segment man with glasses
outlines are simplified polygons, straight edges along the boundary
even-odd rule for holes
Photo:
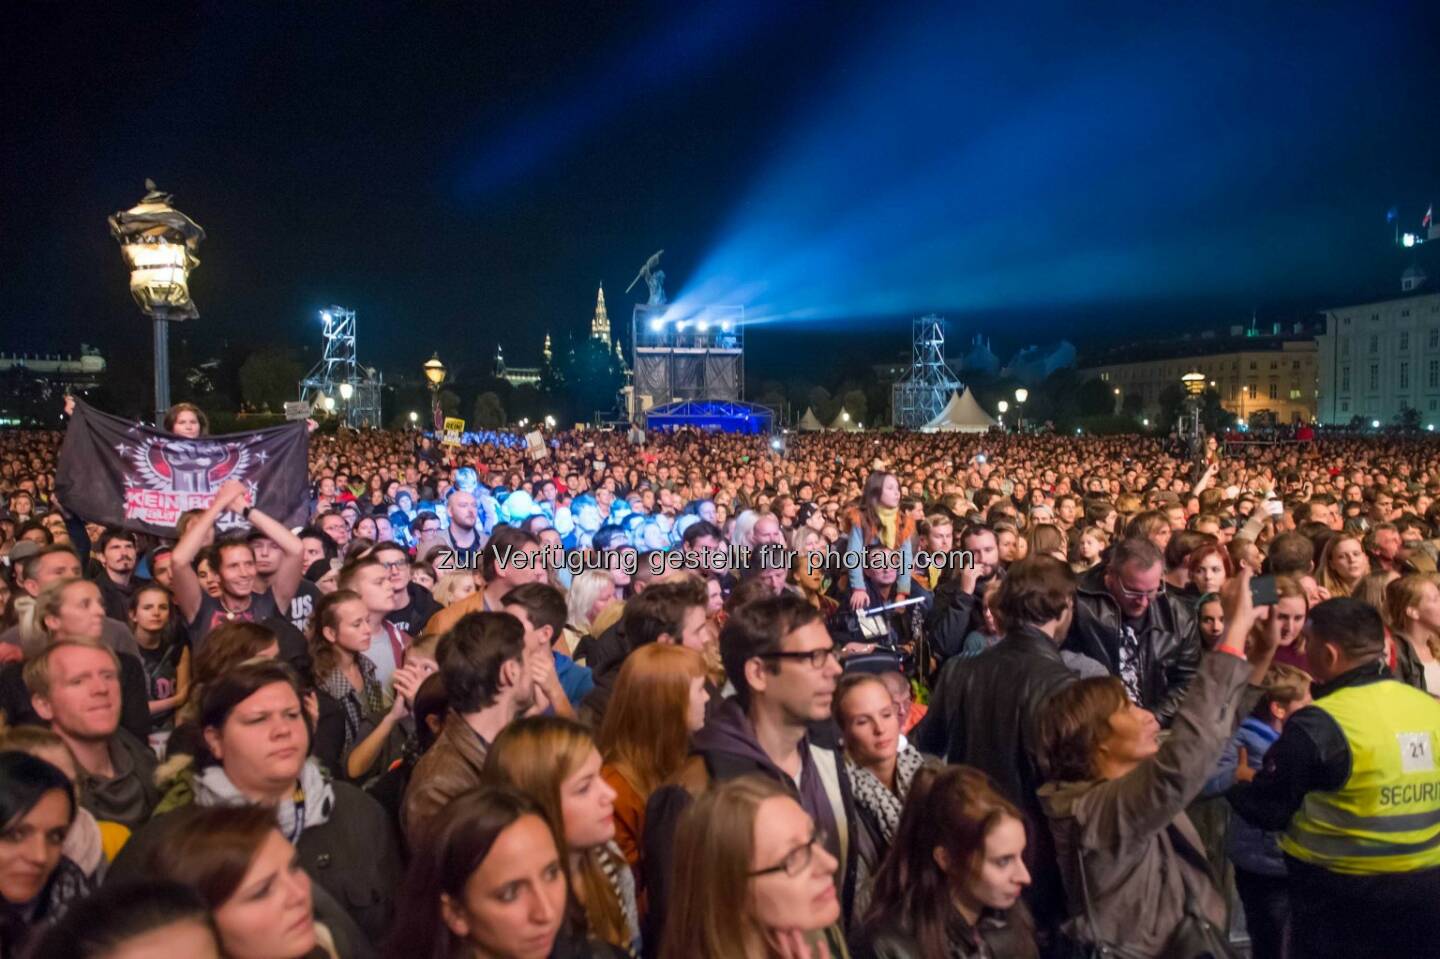
[[[693,753],[679,776],[679,785],[665,786],[653,793],[646,808],[643,861],[650,904],[647,937],[660,936],[672,871],[672,841],[678,818],[691,801],[715,782],[757,773],[782,783],[826,835],[826,849],[844,864],[841,889],[847,917],[854,900],[856,859],[853,800],[831,715],[832,701],[842,669],[820,613],[799,597],[784,594],[736,607],[720,634],[721,658],[735,695],[721,703],[693,740]]]
[[[1101,580],[1083,577],[1077,591],[1074,620],[1064,648],[1098,661],[1123,682],[1133,702],[1153,712],[1162,725],[1168,726],[1188,685],[1197,670],[1202,649],[1194,612],[1182,599],[1166,593],[1163,577],[1163,559],[1160,550],[1147,539],[1131,538],[1117,543]]]
[[[380,542],[367,553],[384,567],[393,596],[394,609],[385,616],[385,620],[412,636],[418,635],[431,616],[441,608],[428,591],[411,581],[411,562],[404,548],[393,542]]]

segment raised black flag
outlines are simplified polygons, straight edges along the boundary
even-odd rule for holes
[[[307,463],[308,433],[304,421],[252,432],[188,439],[98,411],[78,400],[60,451],[56,477],[56,496],[67,510],[84,520],[175,539],[177,519],[187,510],[208,508],[222,484],[233,479],[244,483],[250,491],[250,503],[291,528],[305,523],[308,513]],[[226,513],[216,525],[223,529],[244,524],[238,515]]]

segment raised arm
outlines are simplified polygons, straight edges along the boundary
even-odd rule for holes
[[[231,480],[222,485],[207,509],[189,524],[172,552],[172,589],[178,606],[186,623],[192,622],[199,612],[204,595],[193,567],[193,562],[213,530],[216,521],[221,513],[231,509],[244,509],[247,493],[243,483]]]
[[[245,513],[248,523],[274,541],[284,554],[271,584],[272,593],[278,609],[285,611],[296,593],[303,574],[303,544],[300,538],[278,521],[253,506]]]
[[[1139,842],[1166,827],[1203,789],[1239,719],[1239,708],[1246,685],[1263,676],[1275,651],[1267,636],[1255,640],[1248,658],[1245,652],[1246,637],[1261,614],[1251,604],[1248,571],[1243,571],[1222,590],[1227,626],[1221,645],[1205,656],[1193,683],[1180,704],[1169,735],[1154,757],[1117,779],[1100,784],[1082,799],[1088,830],[1100,835],[1121,836],[1125,842]]]

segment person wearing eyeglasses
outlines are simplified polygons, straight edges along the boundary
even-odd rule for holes
[[[841,907],[835,881],[839,862],[827,847],[828,836],[783,785],[764,775],[745,775],[720,785],[698,799],[683,817],[675,836],[676,861],[688,864],[677,877],[672,914],[660,953],[661,959],[729,959],[733,957],[804,957],[808,959],[841,959],[847,955],[839,929]]]
[[[1164,568],[1162,551],[1147,539],[1127,538],[1116,545],[1107,566],[1080,578],[1076,594],[1074,619],[1063,648],[1096,659],[1114,676],[1121,679],[1132,702],[1152,712],[1163,727],[1169,727],[1187,687],[1198,669],[1202,647],[1194,610],[1180,598],[1167,592],[1163,577]]]
[[[671,783],[653,792],[646,809],[642,860],[650,905],[644,939],[658,942],[671,919],[667,915],[671,885],[677,879],[675,867],[687,861],[673,840],[685,807],[720,783],[756,773],[781,785],[825,834],[825,853],[841,864],[840,891],[845,913],[850,914],[855,888],[856,853],[854,831],[857,819],[851,786],[830,713],[841,669],[833,642],[818,611],[799,596],[786,595],[758,600],[735,607],[720,634],[721,659],[735,694],[720,705],[692,740],[692,756]]]

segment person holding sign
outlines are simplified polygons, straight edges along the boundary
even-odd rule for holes
[[[197,656],[206,637],[219,624],[230,621],[261,622],[289,608],[303,574],[301,540],[286,527],[257,508],[249,506],[246,486],[236,480],[222,484],[209,507],[189,525],[172,553],[173,591]],[[236,512],[278,546],[283,554],[269,588],[255,593],[256,573],[253,549],[245,539],[219,538],[214,546],[221,586],[220,597],[211,597],[202,590],[192,563],[222,512]]]

